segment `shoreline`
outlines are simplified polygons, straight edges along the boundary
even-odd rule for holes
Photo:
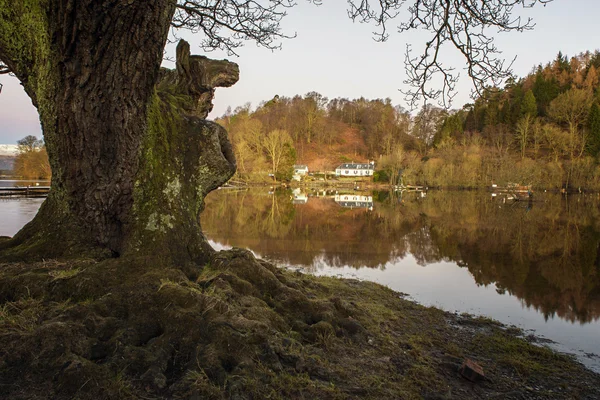
[[[417,185],[410,185],[402,186],[357,179],[356,180],[346,179],[345,180],[311,181],[300,182],[296,181],[286,182],[262,182],[252,181],[248,182],[236,181],[236,184],[223,186],[219,189],[227,188],[258,187],[306,188],[340,188],[354,191],[375,190],[385,190],[389,191],[398,190],[404,190],[408,191],[419,190],[427,191],[431,190],[442,191],[469,191],[486,192],[503,191],[507,189],[502,187],[494,188],[491,186],[439,186]],[[584,188],[574,188],[567,190],[552,188],[542,188],[532,188],[533,194],[540,193],[567,194],[600,194],[600,191]],[[44,180],[28,179],[12,177],[0,177],[0,181],[29,182],[50,182],[50,180]],[[361,188],[355,189],[356,184]]]
[[[237,188],[248,187],[269,187],[294,188],[341,188],[353,191],[356,183],[361,187],[356,191],[373,190],[388,190],[386,191],[401,190],[412,191],[416,188],[420,188],[424,191],[468,191],[483,192],[506,191],[505,187],[477,186],[473,187],[463,186],[438,186],[416,185],[409,185],[401,187],[387,183],[378,183],[358,180],[354,181],[349,180],[347,181],[319,181],[301,182],[293,181],[288,183],[274,182],[236,182],[243,184],[228,186]],[[575,188],[567,190],[552,188],[532,188],[533,196],[537,193],[566,194],[600,194],[600,191],[583,188]]]

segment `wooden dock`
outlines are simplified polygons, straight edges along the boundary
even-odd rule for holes
[[[46,197],[50,190],[50,186],[17,186],[13,187],[0,187],[0,197]]]

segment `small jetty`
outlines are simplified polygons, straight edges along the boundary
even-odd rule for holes
[[[50,190],[50,186],[17,186],[13,187],[0,187],[0,197],[27,197],[32,198],[46,197]]]

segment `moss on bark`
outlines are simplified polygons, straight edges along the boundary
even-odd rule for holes
[[[132,253],[139,252],[155,254],[159,257],[168,258],[179,264],[189,262],[205,263],[213,253],[201,231],[199,216],[204,206],[204,199],[207,194],[227,181],[235,171],[235,161],[225,130],[217,124],[193,115],[194,98],[182,92],[180,86],[161,83],[158,87],[148,111],[148,130],[142,146],[140,170],[135,183],[133,212],[130,229],[131,235],[127,240],[128,246],[126,251]]]
[[[68,257],[75,253],[102,256],[121,254],[130,220],[134,179],[138,169],[141,143],[147,132],[145,121],[148,106],[151,102],[162,56],[162,52],[175,4],[175,0],[155,0],[151,8],[144,3],[108,3],[91,0],[69,1],[26,0],[16,2],[0,0],[0,59],[15,73],[38,110],[53,173],[52,189],[47,201],[31,224],[11,241],[2,245],[9,257],[26,259],[60,256]]]

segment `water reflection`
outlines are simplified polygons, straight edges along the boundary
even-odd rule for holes
[[[0,198],[0,236],[13,236],[36,215],[39,208],[45,199],[42,198]]]
[[[383,268],[410,255],[420,266],[443,262],[450,262],[469,271],[477,285],[494,285],[499,294],[507,293],[522,300],[525,306],[536,308],[546,319],[555,316],[572,322],[589,323],[600,318],[600,219],[597,196],[581,196],[567,198],[556,195],[538,196],[533,201],[515,202],[481,193],[469,192],[430,192],[426,198],[418,193],[377,192],[370,195],[362,193],[300,192],[277,191],[273,194],[245,191],[221,191],[208,197],[206,210],[202,216],[202,224],[209,237],[217,242],[249,248],[264,256],[288,264],[303,266],[314,271],[320,266],[364,268]]]
[[[442,259],[452,261],[469,270],[478,284],[495,284],[500,293],[507,292],[523,300],[527,306],[533,306],[547,318],[556,314],[563,319],[585,323],[598,320],[600,313],[600,270],[598,257],[600,241],[597,196],[580,196],[573,198],[557,196],[547,196],[531,202],[505,202],[489,201],[484,197],[474,194],[459,196],[448,194],[436,194],[422,204],[420,211],[426,220],[426,228],[432,251],[413,250],[414,255],[421,257],[423,263],[434,262]]]
[[[335,202],[342,207],[349,208],[365,208],[373,211],[373,197],[365,195],[360,195],[349,193],[351,194],[336,194],[334,197]]]
[[[0,179],[0,187],[13,187],[18,186],[22,187],[27,186],[50,186],[50,181],[28,180],[20,180],[4,179]]]

